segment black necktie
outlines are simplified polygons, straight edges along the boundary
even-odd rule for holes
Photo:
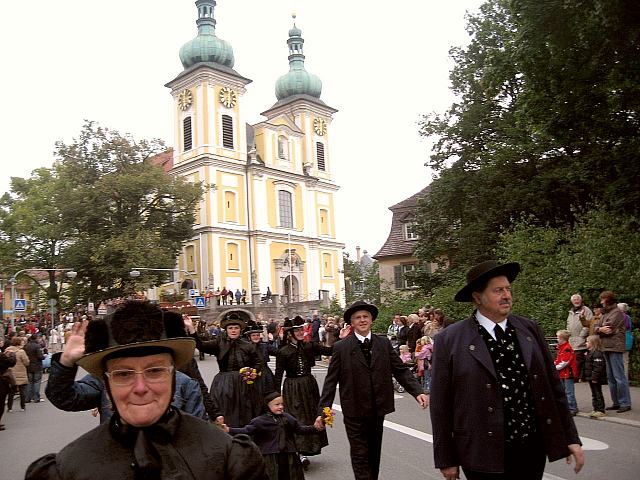
[[[364,340],[360,342],[360,346],[367,363],[369,366],[371,363],[371,349],[370,340],[369,338],[365,338]]]
[[[494,328],[495,337],[496,339],[499,343],[503,343],[505,337],[505,333],[501,326],[497,323]]]

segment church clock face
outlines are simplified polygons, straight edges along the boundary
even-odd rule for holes
[[[220,89],[219,99],[221,104],[228,108],[233,108],[237,104],[238,96],[235,91],[228,87],[224,87]]]
[[[317,135],[323,136],[326,132],[327,126],[326,128],[326,123],[323,119],[319,118],[315,118],[313,124],[314,130]]]
[[[179,93],[178,98],[178,105],[180,109],[184,111],[186,110],[192,105],[193,101],[193,96],[191,91],[187,89],[186,89]]]

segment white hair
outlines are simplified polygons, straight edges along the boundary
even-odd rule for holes
[[[571,299],[572,300],[577,299],[582,300],[582,298],[580,294],[576,293],[574,294],[570,297]]]
[[[621,311],[626,312],[629,310],[628,304],[626,303],[618,303],[617,306]]]

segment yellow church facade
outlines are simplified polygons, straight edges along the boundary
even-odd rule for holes
[[[248,295],[270,291],[288,301],[318,300],[324,292],[344,304],[342,261],[343,244],[337,240],[335,221],[335,194],[339,188],[335,182],[329,142],[332,116],[337,111],[320,100],[321,84],[319,79],[305,70],[301,31],[294,24],[288,38],[290,71],[276,82],[277,102],[262,114],[266,119],[255,125],[246,124],[243,98],[250,81],[233,69],[233,52],[229,43],[215,36],[214,0],[198,0],[196,4],[198,11],[198,36],[183,46],[179,54],[185,70],[166,85],[171,90],[175,123],[172,175],[179,175],[192,182],[202,182],[207,189],[197,209],[193,238],[184,244],[177,268],[188,273],[197,288],[246,290]]]

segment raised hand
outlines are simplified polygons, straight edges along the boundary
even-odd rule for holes
[[[60,363],[65,366],[70,368],[74,366],[77,360],[78,360],[84,355],[85,349],[84,337],[88,323],[88,319],[83,321],[74,323],[70,331],[70,334],[65,343],[64,350],[60,358]]]

